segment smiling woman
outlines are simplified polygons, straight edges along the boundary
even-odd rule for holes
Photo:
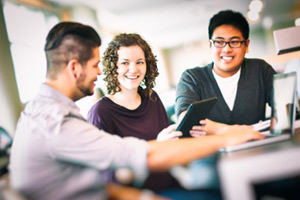
[[[141,36],[137,34],[119,34],[109,44],[106,50],[102,61],[103,65],[103,73],[107,88],[108,95],[96,103],[91,109],[88,114],[88,120],[99,128],[111,133],[117,134],[121,136],[135,136],[147,140],[156,139],[157,133],[169,125],[169,121],[162,103],[156,92],[152,89],[155,85],[155,80],[158,75],[156,59],[152,52],[151,48]]]
[[[158,95],[153,89],[155,85],[155,80],[158,75],[156,59],[146,41],[137,34],[119,34],[109,44],[104,53],[103,62],[103,72],[106,83],[108,94],[96,103],[90,110],[88,114],[88,120],[97,127],[111,133],[116,134],[122,137],[131,136],[147,140],[153,140],[157,138],[157,134],[170,124],[164,107]],[[148,178],[143,187],[156,191],[176,186],[178,182],[168,173],[153,173]],[[177,137],[175,134],[173,137]]]

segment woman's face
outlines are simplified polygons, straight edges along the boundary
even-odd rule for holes
[[[139,86],[143,80],[145,76],[147,68],[146,63],[144,51],[143,52],[142,48],[137,45],[133,46],[125,47],[121,47],[118,51],[118,59],[117,63],[118,69],[117,68],[118,76],[118,80],[122,91],[127,90],[137,90]]]

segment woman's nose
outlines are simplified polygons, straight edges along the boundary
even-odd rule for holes
[[[135,63],[131,63],[129,67],[129,71],[131,72],[135,72],[137,68],[137,67]]]

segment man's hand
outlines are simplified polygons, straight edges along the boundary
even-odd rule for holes
[[[171,125],[164,129],[159,133],[157,137],[157,141],[161,141],[173,139],[178,139],[181,135],[182,137],[182,132],[178,131],[175,131],[178,125],[179,124],[175,124]]]
[[[206,126],[208,122],[207,119],[206,120],[202,120],[198,123],[201,125],[193,126],[192,128],[189,132],[192,137],[199,137],[207,135],[207,130]],[[183,111],[179,116],[178,121],[180,122],[184,117],[187,111]]]
[[[263,135],[259,132],[254,130],[252,126],[242,125],[231,125],[229,126],[224,127],[222,131],[221,130],[219,135],[220,135],[224,141],[224,145],[227,146],[231,146],[246,142],[250,140],[262,139],[266,136]]]
[[[204,136],[208,133],[207,132],[206,126],[207,122],[206,120],[202,120],[198,123],[200,123],[200,125],[194,126],[192,128],[189,133],[191,133],[189,134],[193,137],[199,137]]]

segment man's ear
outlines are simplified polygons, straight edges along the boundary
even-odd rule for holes
[[[250,39],[247,39],[245,43],[246,49],[246,53],[249,53],[249,47]]]
[[[81,65],[76,59],[72,59],[68,62],[67,67],[67,69],[70,76],[75,78],[76,79],[80,76],[82,69]]]

